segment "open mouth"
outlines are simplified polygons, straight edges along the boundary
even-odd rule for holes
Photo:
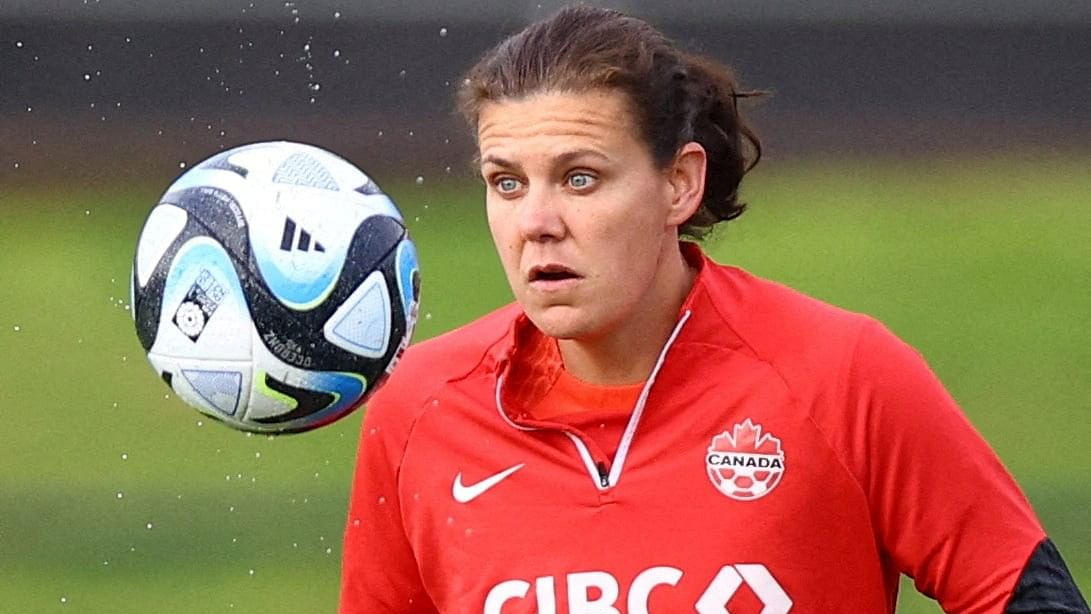
[[[562,265],[551,264],[549,265],[532,267],[528,275],[529,282],[539,282],[537,281],[550,282],[563,281],[571,279],[576,279],[580,277],[576,272]]]

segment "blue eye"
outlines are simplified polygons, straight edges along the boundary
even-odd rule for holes
[[[574,173],[568,177],[568,184],[575,189],[584,189],[590,187],[595,182],[596,178],[592,175],[588,173]]]
[[[516,179],[509,177],[504,177],[496,181],[495,185],[498,191],[502,193],[509,193],[517,190],[520,186],[520,182]]]

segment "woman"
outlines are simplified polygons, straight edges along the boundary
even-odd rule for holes
[[[759,142],[737,115],[738,88],[727,69],[680,51],[647,23],[612,11],[571,7],[499,44],[470,72],[462,88],[462,107],[477,137],[489,227],[517,302],[461,329],[414,347],[368,406],[346,535],[341,612],[619,613],[731,612],[892,612],[901,572],[952,612],[1087,611],[1067,571],[1017,487],[916,353],[874,322],[709,260],[694,243],[682,242],[742,213],[738,183],[760,155]]]

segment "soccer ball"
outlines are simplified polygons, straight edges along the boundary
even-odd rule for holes
[[[285,141],[246,145],[220,153],[194,166],[175,181],[150,213],[139,238],[132,273],[132,308],[137,334],[152,366],[175,394],[205,414],[240,430],[263,433],[301,432],[325,425],[352,412],[382,383],[409,342],[416,319],[419,296],[419,270],[416,253],[395,203],[366,175],[341,157],[312,146]]]

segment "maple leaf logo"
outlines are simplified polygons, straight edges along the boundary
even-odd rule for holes
[[[706,454],[706,470],[712,484],[723,494],[735,500],[748,501],[764,497],[779,484],[785,470],[785,458],[780,439],[769,433],[763,433],[762,427],[748,418],[742,422],[735,424],[730,431],[725,431],[713,437]]]
[[[759,454],[768,454],[777,455],[781,454],[781,440],[767,433],[763,435],[761,425],[755,425],[749,418],[743,422],[734,426],[732,433],[724,432],[713,438],[710,450],[721,452],[737,452]]]

